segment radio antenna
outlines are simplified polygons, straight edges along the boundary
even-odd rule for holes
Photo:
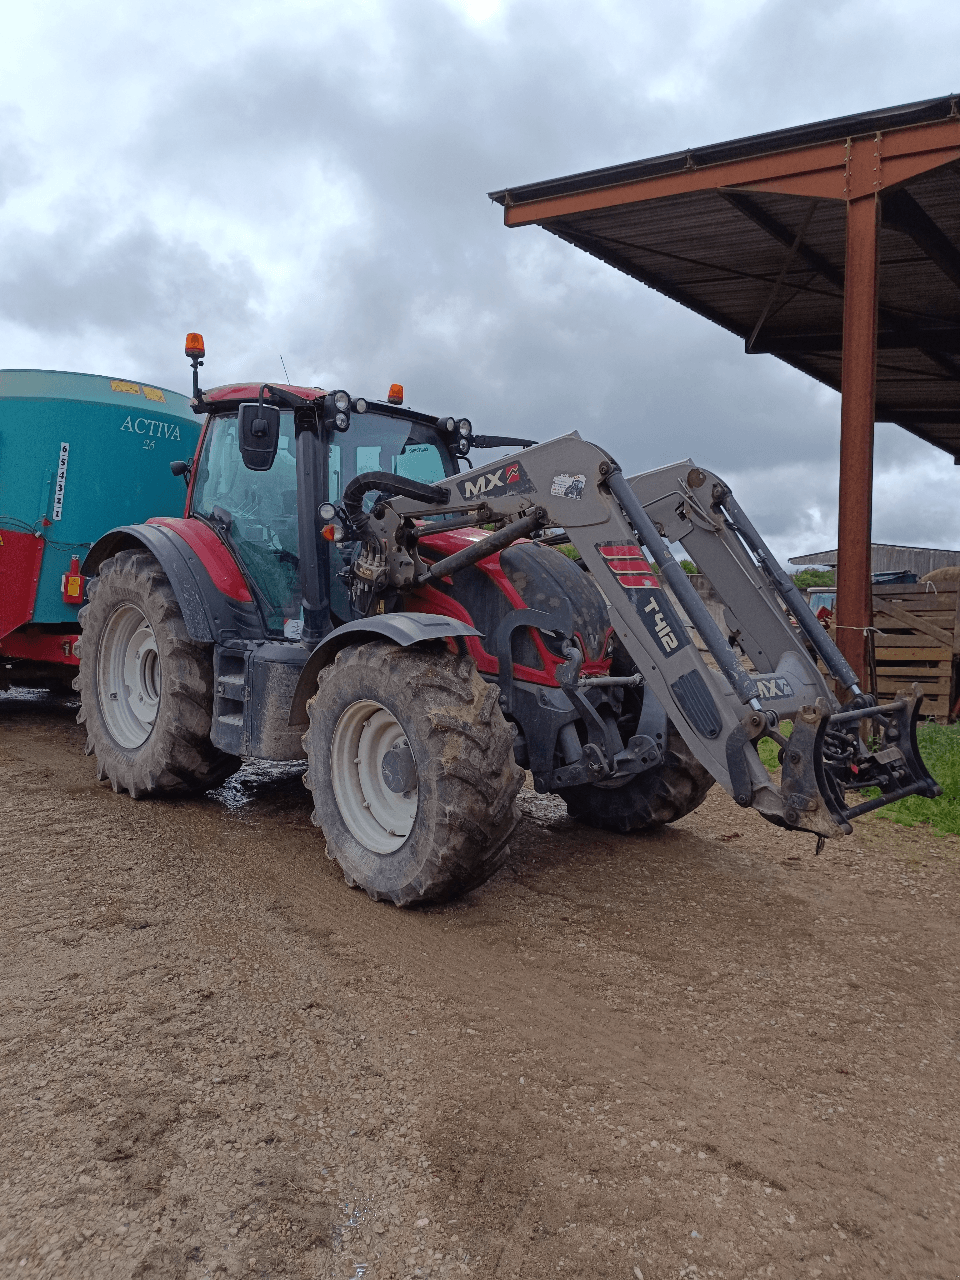
[[[286,369],[285,363],[283,359],[282,354],[280,354],[281,363],[283,367],[286,380],[287,380],[288,386],[290,382],[289,375]]]

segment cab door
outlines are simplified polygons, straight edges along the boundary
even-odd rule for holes
[[[281,412],[280,440],[275,460],[269,472],[253,472],[244,467],[239,447],[237,414],[213,417],[206,432],[192,494],[190,513],[212,524],[228,542],[253,586],[269,634],[295,636],[301,608],[297,506],[296,448],[293,411]]]

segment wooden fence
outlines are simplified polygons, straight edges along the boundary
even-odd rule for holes
[[[873,589],[874,631],[872,638],[875,658],[876,690],[882,702],[906,684],[919,683],[925,695],[921,713],[945,724],[958,692],[956,679],[957,657],[960,652],[960,619],[957,584],[948,582],[935,591],[934,584],[919,583],[912,585],[875,585]]]

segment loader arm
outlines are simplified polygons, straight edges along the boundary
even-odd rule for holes
[[[563,527],[606,599],[612,624],[639,672],[699,761],[741,806],[752,806],[773,822],[830,837],[850,832],[850,817],[908,794],[939,795],[939,789],[920,761],[914,733],[922,695],[915,685],[881,710],[857,688],[856,677],[719,478],[687,461],[628,479],[606,451],[573,433],[435,484],[430,502],[388,494],[386,481],[379,501],[357,530],[392,586],[399,590],[448,576],[542,527]],[[454,556],[428,566],[417,555],[418,519],[439,513],[501,526]],[[730,632],[737,632],[747,660],[742,661],[671,553],[668,542],[680,542],[705,573],[724,603]],[[766,735],[782,746],[783,779],[778,787],[759,758],[755,744]],[[811,650],[853,700],[842,709],[825,681]],[[881,797],[852,806],[846,804],[847,787],[879,786]],[[570,648],[567,691],[573,705],[578,701],[578,665]],[[867,751],[859,730],[864,719],[872,720],[877,750]],[[650,586],[650,560],[655,561],[674,598],[661,586]],[[694,626],[708,654],[703,657],[674,601]],[[782,719],[794,723],[789,741],[778,731]]]

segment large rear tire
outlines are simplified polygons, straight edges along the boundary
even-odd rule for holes
[[[525,776],[513,759],[513,732],[498,707],[499,688],[483,681],[470,657],[454,655],[442,644],[408,650],[381,640],[340,650],[334,663],[320,672],[317,692],[308,703],[310,726],[303,740],[309,763],[305,783],[315,798],[314,823],[323,829],[328,855],[340,864],[348,884],[363,888],[371,898],[404,906],[448,901],[484,882],[503,864],[517,816],[514,800]]]
[[[109,779],[115,792],[127,791],[133,798],[198,793],[216,787],[240,767],[241,758],[219,751],[210,740],[213,706],[212,646],[195,642],[189,635],[173,590],[158,562],[147,551],[123,551],[105,561],[89,589],[89,601],[78,614],[82,629],[80,667],[77,684],[82,700],[77,722],[87,725],[87,754],[96,754],[99,780]]]
[[[556,793],[566,802],[570,816],[589,826],[625,833],[649,830],[675,821],[696,809],[703,801],[714,782],[713,777],[696,759],[673,725],[670,723],[663,764],[636,776],[621,787],[611,788],[590,784],[562,789]]]

